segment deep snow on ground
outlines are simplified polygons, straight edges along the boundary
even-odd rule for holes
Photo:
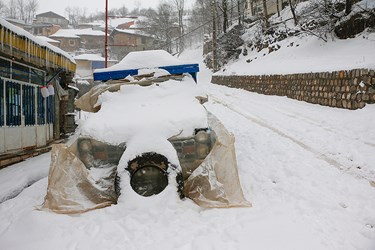
[[[342,40],[338,40],[325,42],[315,37],[304,36],[288,38],[280,42],[275,43],[282,47],[279,50],[269,53],[268,49],[264,49],[258,52],[251,50],[247,56],[240,56],[240,58],[226,66],[220,71],[215,74],[220,75],[258,75],[281,74],[306,73],[315,72],[329,72],[343,70],[369,68],[375,68],[375,63],[373,58],[375,58],[375,32],[365,36],[359,36],[348,41]],[[246,62],[251,59],[250,63]]]
[[[296,36],[291,36],[278,42],[270,38],[268,47],[280,47],[275,51],[270,51],[267,47],[259,51],[246,45],[248,55],[240,54],[238,59],[230,62],[215,74],[220,75],[255,75],[286,74],[320,72],[329,72],[342,70],[359,69],[365,68],[370,69],[375,69],[375,32],[370,32],[366,30],[352,39],[339,39],[332,33],[325,38],[326,42],[319,38],[303,32]],[[280,18],[275,13],[270,19],[276,31],[297,30],[301,30],[294,23],[290,9],[287,7],[281,11]],[[268,35],[259,35],[259,25],[254,25],[246,30],[245,34],[242,37],[247,44],[254,42],[261,36],[262,40],[268,40]],[[353,5],[351,16],[366,9],[371,10],[375,5],[375,0],[363,0]],[[296,6],[297,16],[306,7],[312,3],[308,1],[303,1]]]
[[[41,179],[46,177],[48,173],[49,163],[50,157],[50,153],[47,153],[40,156],[33,158],[27,160],[18,164],[15,164],[4,169],[0,170],[0,203],[8,199],[16,196],[26,187]]]
[[[199,75],[200,86],[209,96],[209,102],[204,106],[221,120],[228,130],[234,134],[239,174],[245,197],[254,204],[252,208],[202,209],[189,200],[179,200],[174,188],[170,186],[159,195],[149,198],[130,195],[122,198],[117,205],[79,215],[64,215],[36,210],[43,201],[47,186],[47,178],[38,181],[16,197],[0,204],[0,249],[203,249],[328,249],[364,249],[368,250],[375,249],[375,183],[375,132],[373,128],[375,121],[375,105],[367,105],[364,109],[353,111],[314,105],[282,97],[262,95],[210,84],[208,70],[201,66],[203,73]],[[15,185],[19,182],[16,176],[29,176],[37,166],[48,170],[49,162],[45,155],[0,171],[0,183],[9,178]],[[190,51],[187,56],[198,58],[197,51]],[[14,170],[19,168],[25,170],[22,174]]]

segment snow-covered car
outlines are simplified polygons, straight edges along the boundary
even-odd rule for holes
[[[209,113],[203,105],[207,98],[196,83],[197,65],[182,62],[164,51],[132,52],[117,65],[97,73],[106,82],[95,87],[76,101],[76,107],[91,112],[86,120],[80,122],[76,135],[66,144],[53,147],[47,194],[42,208],[61,213],[75,213],[116,204],[123,195],[125,200],[130,191],[146,197],[159,194],[170,184],[181,198],[188,197],[201,206],[212,207],[250,206],[243,196],[238,176],[234,147],[234,139],[215,116]]]

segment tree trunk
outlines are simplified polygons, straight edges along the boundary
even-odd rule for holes
[[[262,0],[263,4],[263,12],[266,25],[267,28],[271,27],[270,26],[268,19],[268,15],[267,4],[266,0]]]
[[[237,0],[238,15],[238,25],[241,25],[241,8],[240,4],[241,4],[239,0]]]
[[[212,60],[212,67],[214,72],[216,72],[216,67],[217,69],[216,63],[217,65],[216,59],[217,61],[216,54],[216,19],[216,5],[215,1],[212,1],[212,24],[213,28],[212,33],[212,51],[213,55]]]
[[[295,25],[299,24],[298,23],[298,21],[296,16],[294,7],[291,2],[291,0],[288,0],[289,4],[289,6],[290,6],[294,21]]]
[[[352,4],[353,4],[352,0],[346,0],[345,3],[345,14],[347,15],[351,12]]]
[[[226,33],[228,26],[228,11],[227,0],[222,0],[222,4],[223,20],[223,32]]]
[[[277,7],[278,18],[279,16],[280,18],[280,11],[279,0],[276,1]]]
[[[254,10],[253,0],[250,0],[250,1],[251,15],[254,16],[255,15]]]

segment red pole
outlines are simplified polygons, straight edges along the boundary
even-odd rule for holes
[[[107,68],[108,60],[108,0],[106,0],[105,13],[105,68]]]

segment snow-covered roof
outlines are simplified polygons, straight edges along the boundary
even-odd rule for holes
[[[47,12],[41,13],[36,15],[36,17],[41,17],[57,18],[68,20],[66,18],[54,12],[50,11]]]
[[[141,36],[152,37],[152,35],[150,35],[140,30],[132,29],[118,29],[117,27],[114,31],[121,33],[123,33],[128,34]]]
[[[108,27],[112,29],[114,29],[118,27],[119,25],[129,23],[134,21],[134,24],[130,26],[132,27],[130,28],[139,28],[139,22],[147,20],[147,17],[143,16],[140,16],[136,17],[130,17],[114,18],[108,19]],[[105,22],[103,21],[96,21],[88,23],[87,24],[95,26],[99,26],[102,28],[106,27],[105,26]]]
[[[80,38],[81,35],[100,36],[105,36],[105,34],[103,31],[95,30],[94,30],[90,28],[88,29],[61,29],[52,35],[48,36],[51,37],[56,37],[75,38]]]
[[[50,37],[57,37],[74,38],[78,38],[76,39],[81,38],[77,35],[76,34],[75,29],[61,29],[59,30],[55,33],[49,36]]]
[[[123,24],[127,23],[134,22],[138,19],[137,18],[133,18],[125,17],[123,18],[118,18],[108,19],[108,25],[111,27],[115,28],[120,25]]]
[[[2,18],[0,16],[0,25],[10,30],[16,34],[20,36],[23,36],[43,47],[46,47],[54,52],[63,56],[69,59],[71,62],[75,63],[73,57],[66,52],[61,49],[54,46],[43,40],[36,37],[30,33],[21,28],[18,27],[8,22]]]
[[[50,42],[55,43],[60,43],[60,41],[52,39],[48,37],[44,36],[36,36],[37,38],[50,43]]]
[[[99,36],[105,36],[105,32],[99,30],[87,29],[77,29],[76,31],[76,35],[82,35]]]

